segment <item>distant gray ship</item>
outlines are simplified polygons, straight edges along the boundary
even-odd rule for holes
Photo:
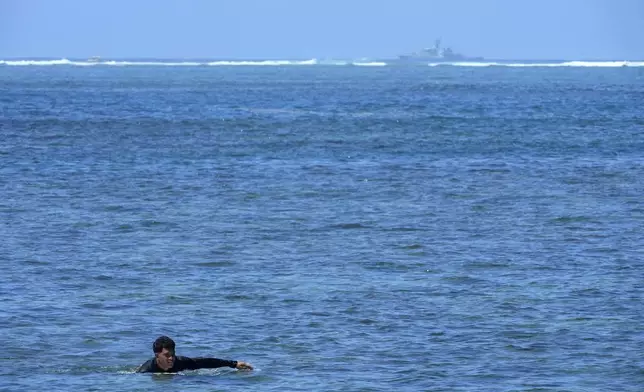
[[[459,53],[454,52],[450,47],[441,47],[441,39],[437,39],[433,47],[420,50],[420,51],[398,56],[398,60],[405,62],[416,62],[420,61],[437,62],[470,61],[480,61],[485,59],[482,57],[469,57]]]

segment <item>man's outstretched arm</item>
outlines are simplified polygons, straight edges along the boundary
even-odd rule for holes
[[[216,358],[196,357],[198,358],[185,358],[186,363],[186,367],[192,369],[212,368],[229,367],[239,369],[248,370],[252,370],[252,366],[246,362],[240,361],[227,360]]]

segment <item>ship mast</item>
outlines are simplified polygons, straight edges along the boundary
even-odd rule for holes
[[[436,55],[441,56],[442,56],[441,43],[441,38],[439,38],[435,40],[434,47],[434,51]]]
[[[435,42],[434,46],[436,50],[440,50],[441,44],[441,39],[439,38],[435,40]]]

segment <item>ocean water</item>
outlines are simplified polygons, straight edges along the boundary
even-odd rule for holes
[[[6,61],[0,64],[0,333],[0,391],[194,390],[198,391],[641,391],[644,381],[644,68],[612,65],[516,66],[372,67],[277,63],[213,67],[190,64],[99,66]],[[173,337],[180,355],[244,360],[256,367],[251,373],[219,368],[166,376],[133,373],[134,368],[152,356],[151,343],[162,333]]]

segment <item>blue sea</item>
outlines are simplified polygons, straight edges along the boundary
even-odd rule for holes
[[[0,60],[0,347],[0,391],[176,390],[181,391],[643,391],[644,373],[644,63],[597,62],[456,64],[406,67],[377,62],[198,62],[129,61],[97,63],[63,60]],[[178,354],[247,361],[256,368],[249,372],[226,368],[192,371],[166,376],[133,373],[136,367],[152,357],[152,341],[162,334],[175,339]]]

